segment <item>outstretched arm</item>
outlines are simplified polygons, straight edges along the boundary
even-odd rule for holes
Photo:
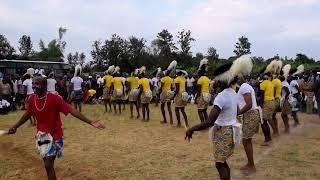
[[[70,113],[70,114],[78,119],[99,129],[103,129],[106,127],[101,123],[98,121],[100,120],[94,121],[91,120],[85,116],[80,112],[75,109],[73,109]]]
[[[200,131],[208,128],[212,126],[213,126],[221,111],[221,110],[216,104],[212,109],[209,115],[209,120],[202,123],[194,126],[190,128],[187,130],[185,139],[188,139],[190,141],[191,138],[192,140],[192,135],[194,131]]]
[[[25,112],[17,123],[9,129],[8,134],[15,134],[16,130],[22,125],[31,117],[29,113],[27,112]]]

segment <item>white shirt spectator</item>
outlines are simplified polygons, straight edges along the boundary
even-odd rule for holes
[[[55,79],[51,78],[47,79],[47,90],[48,92],[52,92],[57,91],[55,89],[57,82]]]
[[[0,108],[9,107],[10,105],[10,103],[4,99],[3,99],[1,100],[0,101]]]
[[[290,89],[292,94],[294,94],[298,93],[298,89],[295,87],[298,86],[299,88],[299,85],[297,81],[296,80],[292,80],[290,83]]]
[[[23,85],[26,87],[27,91],[27,95],[32,95],[34,93],[32,87],[32,79],[30,78],[31,79],[27,79],[23,81]]]
[[[239,108],[241,109],[246,105],[244,97],[245,94],[249,93],[251,94],[252,104],[252,108],[249,110],[254,110],[258,109],[258,108],[256,100],[255,92],[253,88],[247,83],[243,83],[240,87],[238,92],[239,102]]]
[[[187,78],[187,87],[193,87],[195,80],[193,77],[191,78]]]
[[[238,96],[237,94],[233,89],[229,88],[227,89],[225,89],[217,95],[214,101],[214,105],[218,106],[221,110],[221,111],[215,123],[216,124],[220,126],[228,126],[232,125],[236,123],[238,100],[237,102]]]
[[[97,80],[97,84],[100,86],[102,86],[104,83],[104,81],[102,77],[99,77]]]
[[[74,91],[81,90],[82,90],[82,86],[83,80],[81,77],[75,76],[77,77],[73,77],[71,80],[72,85],[73,83],[73,89]]]

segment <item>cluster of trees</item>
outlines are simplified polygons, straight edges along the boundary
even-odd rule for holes
[[[123,71],[129,72],[139,67],[144,66],[151,72],[158,67],[165,69],[172,60],[177,60],[179,68],[183,68],[192,73],[196,73],[200,60],[206,57],[209,61],[209,72],[212,72],[215,68],[244,54],[250,54],[251,44],[248,38],[243,36],[238,39],[234,46],[234,56],[227,59],[220,58],[218,52],[213,46],[208,48],[206,54],[191,52],[191,44],[196,41],[193,37],[190,30],[181,30],[175,35],[164,29],[158,33],[155,39],[151,41],[150,46],[147,45],[147,41],[143,38],[132,36],[128,38],[124,38],[116,34],[111,35],[111,37],[104,40],[97,40],[93,42],[92,49],[90,53],[92,57],[92,61],[88,62],[85,61],[86,57],[83,52],[68,53],[65,59],[64,54],[66,43],[63,38],[68,29],[60,27],[58,31],[58,37],[50,41],[47,46],[41,39],[39,43],[39,51],[33,50],[33,45],[30,36],[24,35],[19,39],[19,45],[18,49],[19,53],[12,47],[4,35],[0,35],[0,59],[22,59],[33,60],[67,62],[72,66],[79,64],[83,65],[85,71],[104,71],[110,65],[115,65],[120,66]],[[254,63],[254,71],[258,72],[261,69],[274,59],[282,59],[285,63],[289,63],[295,66],[302,64],[308,64],[307,67],[312,68],[320,66],[315,60],[303,54],[298,54],[295,58],[288,59],[287,57],[282,58],[277,55],[268,59],[264,59],[261,57],[253,57]]]
[[[44,41],[40,39],[39,44],[39,51],[35,51],[33,48],[33,43],[29,35],[23,35],[19,40],[18,51],[12,46],[11,46],[9,42],[5,36],[0,34],[0,59],[19,60],[24,60],[43,61],[47,61],[64,62],[64,54],[66,43],[63,38],[67,31],[67,28],[60,27],[58,30],[58,37],[52,40],[46,45]],[[85,56],[83,57],[81,52],[78,59],[84,62]]]

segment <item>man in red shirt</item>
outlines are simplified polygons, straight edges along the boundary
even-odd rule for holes
[[[70,114],[84,122],[88,123],[94,127],[102,130],[105,126],[98,121],[92,121],[64,101],[63,101],[62,97],[51,93],[47,93],[47,82],[45,78],[41,77],[35,77],[33,80],[33,87],[34,93],[29,99],[29,104],[25,113],[16,124],[9,129],[8,134],[14,134],[18,128],[22,125],[32,116],[36,119],[37,123],[36,125],[37,131],[36,139],[37,141],[37,148],[42,158],[43,158],[47,174],[49,180],[55,180],[56,178],[54,167],[54,163],[56,156],[61,157],[61,150],[63,146],[63,135],[62,124],[60,116],[60,111],[66,115],[70,113]]]

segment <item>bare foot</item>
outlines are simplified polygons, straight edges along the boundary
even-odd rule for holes
[[[161,124],[166,124],[168,122],[166,121],[160,121]]]
[[[262,146],[270,146],[271,141],[270,143],[270,141],[266,142],[265,142],[260,145]]]
[[[251,166],[247,167],[247,169],[242,171],[242,173],[248,176],[253,174],[256,173],[256,168],[254,167],[249,167]]]
[[[241,167],[240,169],[241,171],[246,170],[248,170],[246,169],[250,166],[247,164],[246,165]]]
[[[279,137],[279,133],[274,133],[272,136],[275,138]]]
[[[175,127],[180,128],[181,126],[181,124],[177,124],[177,126]]]
[[[140,115],[139,115],[135,118],[138,119],[140,118]]]

